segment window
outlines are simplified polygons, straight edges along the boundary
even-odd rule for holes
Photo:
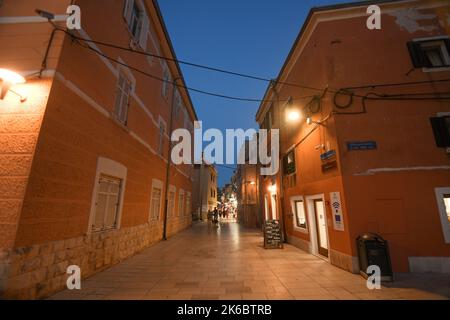
[[[419,40],[415,40],[408,42],[408,47],[413,64],[415,68],[429,68],[450,67],[450,38],[442,38],[441,39]]]
[[[176,89],[175,93],[174,110],[174,118],[175,118],[179,117],[180,111],[182,108],[182,101],[181,96],[178,90]]]
[[[132,89],[132,85],[129,79],[121,69],[119,72],[119,77],[117,86],[115,106],[114,109],[114,117],[122,124],[126,125],[127,121],[130,95]]]
[[[295,226],[298,228],[305,229],[307,228],[305,211],[304,206],[303,200],[294,200],[294,210]]]
[[[159,155],[163,155],[164,151],[164,144],[166,129],[166,125],[162,119],[160,117],[159,122],[159,127],[158,146],[158,151]]]
[[[155,221],[159,220],[161,211],[161,206],[162,194],[163,184],[160,180],[153,179],[152,186],[151,194],[150,209],[150,216],[149,214],[150,219]]]
[[[145,50],[147,49],[147,44],[149,29],[149,21],[144,8],[143,4],[141,0],[126,0],[125,2],[124,15],[128,28],[132,36],[135,43],[139,44],[140,47]]]
[[[184,191],[180,190],[179,196],[178,211],[178,215],[181,216],[184,214]]]
[[[286,154],[283,160],[284,172],[285,175],[289,175],[294,173],[296,172],[295,155],[294,150],[292,150]]]
[[[431,123],[437,147],[441,147],[446,148],[450,147],[450,115],[448,116],[436,117],[430,118]]]
[[[191,212],[191,197],[190,193],[187,193],[186,198],[186,205],[184,214],[187,215],[189,215]]]
[[[176,191],[173,186],[170,191],[169,189],[168,200],[168,217],[173,217],[175,212],[174,213],[175,207],[175,197]]]
[[[438,208],[444,237],[445,243],[450,243],[450,186],[445,188],[435,188],[435,192],[438,204]]]
[[[117,226],[119,207],[122,180],[120,179],[101,174],[99,180],[99,185],[97,191],[97,196],[95,206],[95,212],[92,227],[93,232],[115,229]]]
[[[166,64],[164,64],[163,69],[163,79],[164,81],[162,83],[162,95],[166,98],[168,97],[169,85],[171,80],[170,75],[168,68]]]

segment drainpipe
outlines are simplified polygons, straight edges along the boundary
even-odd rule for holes
[[[281,208],[280,221],[283,232],[283,239],[286,244],[287,240],[287,234],[285,225],[284,220],[285,217],[284,212],[284,201],[283,174],[283,160],[281,156],[280,161],[279,175],[280,179],[280,192],[279,190],[280,198],[280,206]],[[279,93],[275,90],[275,85],[272,81],[271,83],[271,88],[272,90],[276,96],[276,101],[278,109],[278,115],[280,135],[280,154],[283,149],[282,120],[282,115],[280,103],[279,98]]]
[[[166,168],[165,187],[165,206],[164,210],[163,233],[163,240],[167,240],[167,227],[168,207],[168,197],[169,185],[169,181],[171,162],[171,158],[172,144],[171,137],[173,129],[173,120],[174,102],[176,83],[181,78],[177,77],[172,82],[172,87],[171,104],[169,124],[169,141],[168,156]]]

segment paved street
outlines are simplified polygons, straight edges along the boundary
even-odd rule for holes
[[[444,275],[418,275],[404,274],[396,275],[397,281],[379,290],[367,290],[364,278],[339,269],[320,259],[289,245],[282,250],[265,250],[262,246],[262,237],[256,230],[242,230],[237,223],[225,223],[218,229],[207,223],[198,223],[191,228],[171,238],[167,241],[156,244],[133,257],[90,278],[82,281],[82,291],[64,291],[54,295],[51,299],[282,299],[449,299],[449,277]]]

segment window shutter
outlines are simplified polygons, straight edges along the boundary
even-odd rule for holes
[[[449,125],[450,121],[450,117],[432,117],[430,119],[437,147],[443,148],[450,147],[450,129]]]
[[[425,66],[425,57],[422,50],[419,42],[409,41],[407,44],[408,48],[412,61],[414,67],[416,68],[420,68]]]
[[[149,29],[149,20],[147,16],[144,11],[142,18],[143,19],[142,24],[142,28],[140,32],[140,36],[139,43],[140,47],[145,51],[147,50],[147,45]]]
[[[125,5],[123,14],[124,16],[125,21],[126,21],[128,26],[130,26],[132,14],[134,4],[134,0],[125,0]]]
[[[96,207],[93,224],[92,225],[92,230],[95,231],[102,230],[104,225],[105,214],[107,203],[107,196],[102,194],[98,194],[97,197]]]
[[[450,56],[450,38],[446,38],[448,39],[444,39],[445,44],[447,51],[447,52]]]

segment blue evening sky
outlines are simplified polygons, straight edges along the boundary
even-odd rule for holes
[[[259,76],[266,78],[276,78],[311,7],[340,3],[345,1],[320,0],[158,0],[159,4],[175,50],[178,58],[187,61]],[[245,102],[226,100],[191,92],[191,96],[199,118],[203,123],[203,128],[217,128],[221,130],[237,128],[256,128],[255,115],[259,104],[255,102]],[[268,83],[202,70],[181,64],[187,86],[228,95],[261,99]],[[234,171],[219,166],[219,186],[222,186],[229,181]]]

